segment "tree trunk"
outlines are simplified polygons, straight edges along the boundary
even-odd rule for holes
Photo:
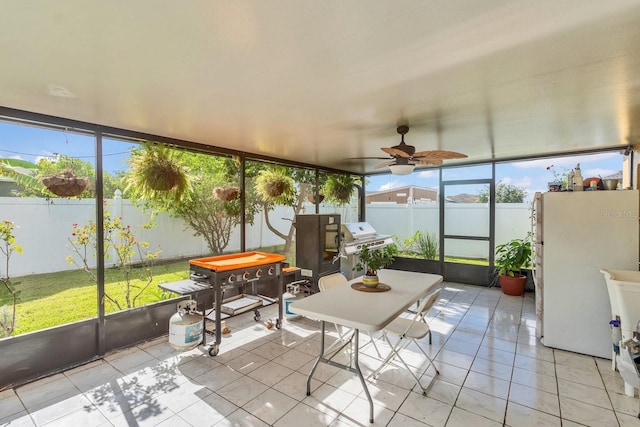
[[[295,216],[299,214],[302,210],[304,204],[304,200],[305,196],[303,192],[299,192],[297,202],[295,206],[292,206],[294,210],[294,217],[291,221],[291,225],[286,235],[278,230],[271,224],[269,216],[269,212],[271,204],[265,203],[263,206],[265,217],[265,222],[269,230],[284,240],[285,244],[283,252],[284,254],[288,254],[291,249],[293,241],[293,236],[295,232],[294,222]]]

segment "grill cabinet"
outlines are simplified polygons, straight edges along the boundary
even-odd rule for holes
[[[296,266],[300,268],[302,276],[308,277],[312,284],[312,292],[318,292],[318,279],[323,276],[340,271],[340,264],[339,251],[341,239],[340,232],[340,214],[306,214],[295,216],[296,238]]]

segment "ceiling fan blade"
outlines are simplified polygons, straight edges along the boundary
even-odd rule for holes
[[[449,151],[439,150],[433,150],[429,151],[424,151],[418,152],[414,154],[413,158],[425,159],[456,159],[465,158],[468,156],[461,153]]]
[[[432,159],[426,158],[428,159],[414,159],[411,161],[417,165],[424,166],[439,166],[443,164],[443,160],[441,159]]]
[[[401,150],[394,148],[388,148],[384,147],[386,148],[381,148],[381,150],[393,156],[403,157],[405,158],[409,158],[410,156],[409,154]]]
[[[355,160],[368,159],[385,160],[389,160],[389,158],[387,157],[353,157],[351,158],[345,158],[345,160]]]
[[[390,166],[391,165],[395,163],[395,160],[393,160],[379,164],[374,167],[374,169],[379,169]]]

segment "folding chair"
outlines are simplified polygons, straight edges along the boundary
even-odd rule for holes
[[[375,379],[382,369],[395,358],[399,359],[404,366],[414,378],[418,386],[422,389],[423,395],[426,395],[428,388],[423,387],[419,379],[401,356],[399,353],[412,343],[416,345],[436,371],[436,375],[440,375],[432,360],[422,348],[418,342],[429,335],[429,344],[432,343],[431,331],[428,324],[425,319],[425,315],[438,299],[443,288],[440,288],[430,294],[420,303],[416,312],[412,318],[398,317],[385,327],[382,331],[383,338],[386,340],[391,349],[390,353],[379,367],[372,375]],[[391,335],[400,337],[394,346],[389,337]]]
[[[321,292],[325,291],[335,286],[343,285],[347,285],[348,279],[341,273],[335,273],[325,276],[319,278],[318,283],[318,287]],[[377,347],[374,338],[369,331],[369,336],[372,343],[379,357],[383,357]],[[341,331],[339,326],[334,324],[335,327],[341,341],[345,340],[345,334]]]

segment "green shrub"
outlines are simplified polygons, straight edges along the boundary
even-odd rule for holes
[[[439,246],[437,237],[435,233],[417,231],[412,237],[405,239],[404,244],[405,250],[410,253],[417,255],[420,258],[435,260],[439,259]]]

